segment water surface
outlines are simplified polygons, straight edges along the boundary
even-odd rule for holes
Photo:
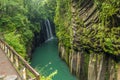
[[[57,43],[57,39],[53,39],[51,40],[50,40],[44,43],[35,49],[34,53],[33,53],[31,62],[31,66],[35,68],[38,68],[38,72],[43,75],[46,76],[47,76],[51,73],[57,71],[57,73],[53,78],[53,80],[77,80],[76,77],[73,76],[70,72],[68,68],[68,67],[65,62],[60,59],[57,46],[58,46]]]

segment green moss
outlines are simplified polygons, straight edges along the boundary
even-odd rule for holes
[[[120,25],[116,25],[116,23],[118,24],[115,19],[117,18],[113,18],[119,14],[120,2],[119,0],[106,0],[104,1],[94,0],[94,4],[97,4],[97,11],[99,11],[99,22],[97,23],[93,23],[94,25],[90,28],[86,28],[83,21],[79,18],[77,10],[76,11],[76,16],[71,16],[71,13],[70,8],[72,3],[68,0],[63,1],[59,0],[57,2],[56,15],[54,20],[56,25],[56,29],[57,35],[61,44],[62,43],[66,46],[64,47],[69,47],[67,48],[74,46],[74,48],[79,50],[81,49],[85,51],[86,53],[86,50],[89,54],[91,50],[92,52],[97,53],[106,53],[115,55],[119,55],[120,54],[119,51],[120,47],[119,44],[120,40],[119,36],[120,32]],[[75,22],[77,26],[76,29],[77,29],[76,33],[77,39],[78,42],[73,44],[72,43],[75,38],[73,38],[72,27],[71,18],[74,17],[75,17]],[[79,4],[83,2],[79,0],[77,1],[75,1],[74,4]],[[82,6],[77,6],[76,10],[77,9],[78,9]],[[63,13],[64,11],[64,15]]]
[[[58,37],[60,42],[64,44],[66,47],[70,47],[71,45],[70,41],[71,37],[70,35],[71,33],[70,28],[71,30],[71,24],[70,26],[71,20],[71,14],[70,7],[71,9],[70,5],[70,1],[68,0],[57,0],[57,5],[56,10],[55,14],[56,13],[54,20],[54,21],[56,25],[56,29],[57,37]]]

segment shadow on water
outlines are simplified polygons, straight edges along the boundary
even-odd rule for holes
[[[35,49],[35,50],[32,56],[31,65],[32,66],[35,68],[38,67],[38,72],[43,75],[46,76],[47,76],[52,73],[52,72],[57,71],[57,73],[53,78],[53,80],[77,80],[76,77],[73,76],[70,72],[67,65],[66,64],[66,63],[61,60],[59,56],[58,50],[57,46],[58,47],[57,43],[57,39],[53,39],[49,40],[44,43]]]

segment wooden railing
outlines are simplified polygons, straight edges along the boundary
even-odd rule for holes
[[[5,53],[8,58],[14,67],[15,68],[22,79],[23,80],[40,80],[40,78],[39,73],[34,70],[27,62],[28,61],[26,61],[12,48],[6,43],[2,40],[0,38],[0,47]]]

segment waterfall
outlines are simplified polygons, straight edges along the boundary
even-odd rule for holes
[[[47,19],[48,26],[50,34],[50,38],[54,37],[53,36],[51,26],[50,21]]]
[[[49,31],[47,27],[47,22],[45,20],[45,25],[47,35],[46,33],[47,36],[47,40],[49,37]]]
[[[47,40],[53,39],[53,35],[51,25],[49,20],[47,19],[45,22],[45,26],[46,30]]]

